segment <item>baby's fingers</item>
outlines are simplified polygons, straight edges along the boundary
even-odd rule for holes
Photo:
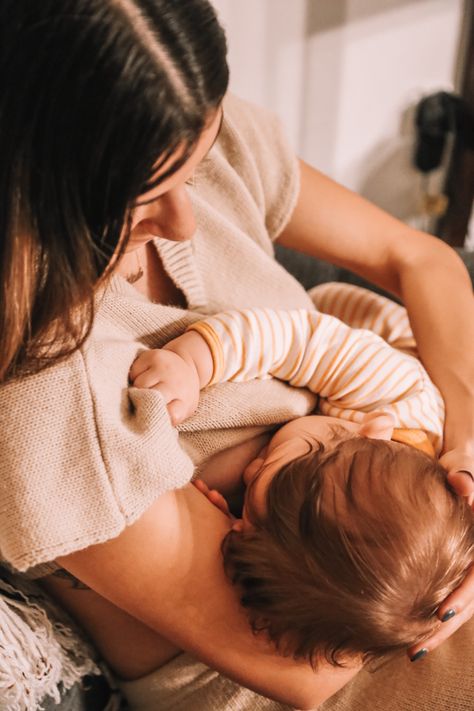
[[[140,352],[133,362],[130,369],[129,374],[129,380],[133,383],[137,377],[149,369],[153,361],[153,356],[152,358],[153,351],[147,351],[145,350]]]
[[[214,489],[209,490],[208,497],[209,500],[226,515],[230,516],[230,512],[229,507],[227,502],[221,493]]]
[[[130,378],[134,387],[141,388],[152,388],[158,385],[159,381],[157,373],[155,372],[153,368],[149,368],[142,372],[133,379],[130,373]]]
[[[193,479],[192,483],[195,487],[196,488],[207,497],[209,493],[209,489],[207,485],[203,480],[199,478],[194,478],[196,479]]]
[[[411,660],[415,661],[426,655],[426,653],[433,650],[448,638],[467,621],[474,615],[474,566],[472,566],[463,582],[440,606],[437,614],[442,624],[432,636],[423,642],[413,646],[408,650],[408,654]]]
[[[225,514],[231,516],[228,504],[221,493],[214,489],[210,489],[204,481],[198,478],[196,478],[192,483],[200,492],[204,494],[209,501],[218,508]]]
[[[187,418],[187,414],[185,404],[180,399],[174,399],[167,403],[167,408],[170,419],[174,427],[182,422]],[[159,389],[160,385],[154,388]]]

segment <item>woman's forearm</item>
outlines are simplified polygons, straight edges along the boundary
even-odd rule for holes
[[[102,596],[141,621],[180,648],[239,683],[276,700],[300,708],[314,708],[338,690],[357,673],[357,667],[337,669],[323,662],[315,674],[307,662],[280,656],[263,635],[253,635],[244,610],[239,605],[237,592],[225,576],[220,552],[221,540],[230,527],[229,519],[191,485],[183,489],[162,495],[138,521],[128,527],[115,539],[66,556],[59,560],[59,564]]]
[[[301,161],[301,186],[299,199],[290,221],[278,239],[281,244],[350,270],[402,299],[407,309],[423,363],[444,397],[446,405],[445,450],[470,447],[474,436],[474,362],[472,355],[474,340],[474,306],[471,283],[465,267],[454,251],[439,239],[411,228]]]
[[[443,394],[446,406],[446,417],[444,451],[460,447],[465,448],[471,446],[474,450],[474,300],[470,278],[459,256],[443,243],[439,241],[430,258],[426,253],[413,255],[402,262],[399,268],[400,294],[407,308],[421,358],[430,375]]]
[[[103,659],[118,679],[135,680],[148,674],[167,663],[179,653],[179,649],[157,633],[84,585],[62,568],[41,580],[41,586],[64,608],[86,633]]]

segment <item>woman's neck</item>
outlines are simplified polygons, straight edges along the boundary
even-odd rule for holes
[[[183,293],[176,285],[165,270],[157,249],[153,241],[149,241],[131,251],[125,253],[118,264],[116,271],[128,281],[138,291],[154,303],[186,307],[186,301]]]

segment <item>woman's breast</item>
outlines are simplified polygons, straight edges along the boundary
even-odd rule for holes
[[[255,459],[261,450],[268,442],[271,436],[270,430],[258,433],[246,440],[218,452],[210,457],[197,468],[196,474],[205,481],[210,488],[215,488],[227,497],[240,492],[243,486],[242,479],[243,471],[250,462]]]
[[[179,426],[179,442],[193,462],[201,476],[204,465],[208,467],[211,460],[213,461],[212,471],[213,480],[216,475],[225,487],[227,479],[235,481],[236,471],[240,475],[242,471],[242,463],[247,459],[251,459],[258,447],[262,447],[271,432],[277,427],[290,420],[313,412],[317,401],[316,396],[304,388],[295,388],[275,379],[261,380],[257,379],[249,382],[223,383],[205,389],[201,393],[198,409],[195,414]],[[231,452],[222,459],[220,453],[230,448]],[[210,471],[205,476],[211,476]]]

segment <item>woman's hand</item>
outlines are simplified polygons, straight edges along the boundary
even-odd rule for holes
[[[439,607],[437,613],[439,619],[443,623],[432,637],[408,650],[409,657],[413,662],[421,658],[434,649],[454,633],[457,629],[474,615],[474,564],[470,569],[461,585],[450,595],[443,602]],[[451,450],[441,457],[440,462],[448,471],[448,482],[458,495],[465,497],[474,512],[474,461],[469,448]]]
[[[466,498],[470,506],[474,508],[474,442],[470,442],[464,447],[459,447],[446,452],[440,459],[440,463],[448,472],[448,481],[452,488],[461,496]]]
[[[411,661],[416,661],[440,645],[474,615],[474,566],[471,566],[463,582],[440,606],[437,613],[438,617],[443,624],[438,629],[430,638],[419,644],[412,647],[408,650],[408,655]]]

